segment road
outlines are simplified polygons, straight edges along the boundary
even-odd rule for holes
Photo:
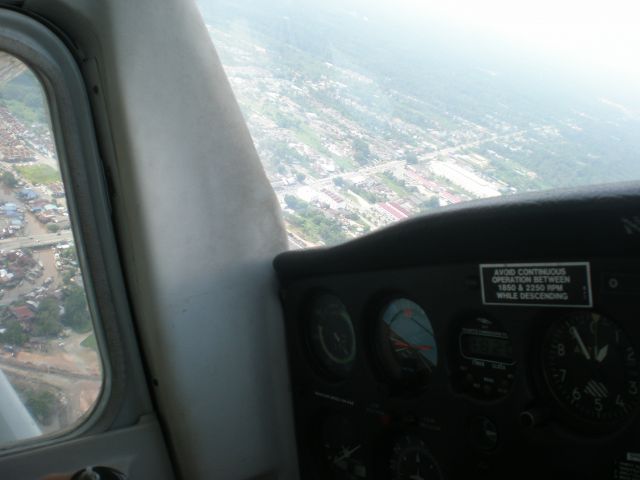
[[[23,248],[33,248],[46,247],[57,243],[73,241],[73,235],[71,231],[66,230],[56,233],[51,233],[38,235],[34,235],[26,237],[17,237],[4,239],[0,240],[0,250],[15,250]]]
[[[44,382],[64,389],[68,385],[68,381],[87,380],[97,382],[101,381],[100,375],[95,374],[79,373],[73,372],[52,366],[47,366],[22,363],[16,360],[4,356],[0,356],[0,366],[3,370],[24,375],[32,375],[32,377],[37,377]]]
[[[4,355],[0,355],[0,367],[13,384],[14,378],[33,386],[38,390],[45,389],[53,387],[64,395],[62,402],[66,407],[57,413],[57,419],[50,425],[40,425],[44,432],[57,431],[73,424],[81,418],[94,406],[100,392],[102,384],[102,380],[100,376],[75,373],[52,367],[23,364],[13,359],[6,358]]]
[[[356,170],[332,175],[313,181],[308,181],[303,184],[291,185],[274,189],[279,193],[293,193],[299,188],[303,186],[319,189],[332,185],[334,179],[341,178],[348,180],[358,176],[379,173],[397,168],[406,164],[406,160],[393,160],[382,163],[360,168]],[[458,151],[469,148],[476,147],[482,144],[499,140],[503,140],[526,133],[526,130],[519,131],[504,135],[495,134],[483,139],[454,146],[445,148],[423,155],[418,159],[419,163],[427,162],[435,159],[441,155],[449,155]]]

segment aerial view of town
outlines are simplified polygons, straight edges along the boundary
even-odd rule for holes
[[[462,71],[420,52],[403,54],[384,38],[383,25],[367,27],[374,21],[351,12],[322,11],[322,7],[278,8],[279,2],[260,9],[266,2],[202,2],[201,6],[208,29],[249,127],[258,152],[281,205],[292,249],[333,245],[433,209],[460,202],[522,192],[640,178],[639,144],[640,114],[602,95],[556,92],[538,94],[539,86],[512,88],[508,74],[476,64]],[[371,44],[364,44],[371,33]]]
[[[102,373],[71,229],[65,194],[50,130],[42,91],[35,76],[14,58],[0,52],[0,373],[11,385],[33,418],[42,434],[63,430],[74,424],[88,412],[95,403],[102,384]]]

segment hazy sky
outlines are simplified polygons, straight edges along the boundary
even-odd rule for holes
[[[526,2],[515,0],[392,0],[369,0],[358,9],[369,8],[389,12],[391,8],[397,19],[404,17],[417,21],[421,18],[431,21],[438,19],[444,23],[451,24],[463,29],[482,33],[489,36],[502,38],[514,47],[602,69],[607,69],[618,75],[631,76],[640,82],[640,0],[533,0]]]
[[[640,106],[640,0],[510,0],[236,0],[250,9],[255,4],[285,13],[288,9],[310,11],[317,7],[326,11],[341,12],[371,23],[371,34],[380,34],[378,41],[384,42],[389,32],[396,32],[398,37],[419,47],[422,43],[438,39],[440,45],[425,43],[425,49],[437,50],[451,46],[481,62],[504,58],[509,64],[529,65],[535,74],[545,75],[561,84],[571,78],[577,79],[584,86],[590,85],[606,95],[615,95]],[[202,5],[221,6],[228,0],[198,0]],[[420,32],[433,32],[433,36],[420,38]]]

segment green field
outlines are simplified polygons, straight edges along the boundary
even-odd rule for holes
[[[33,184],[49,184],[61,181],[60,173],[55,169],[47,165],[38,164],[40,165],[15,166],[15,168],[18,174],[24,179]]]
[[[97,344],[96,339],[94,334],[90,334],[86,339],[81,342],[81,346],[93,349],[95,351],[97,351]]]

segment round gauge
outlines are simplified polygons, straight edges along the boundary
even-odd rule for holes
[[[309,311],[309,325],[310,347],[313,355],[321,367],[333,377],[344,378],[351,372],[356,355],[356,342],[353,324],[345,306],[337,296],[329,293],[319,293],[312,299]]]
[[[367,478],[367,471],[364,456],[365,454],[358,430],[350,418],[342,415],[331,415],[325,419],[322,425],[322,457],[323,463],[333,478],[343,480],[360,480]]]
[[[621,421],[629,417],[640,402],[640,374],[636,352],[630,340],[621,328],[613,321],[597,313],[591,312],[576,312],[568,315],[552,324],[547,332],[542,348],[542,366],[545,380],[553,395],[562,407],[581,420],[598,423],[609,423]]]
[[[506,396],[511,389],[515,377],[516,363],[513,356],[512,344],[508,334],[497,321],[482,315],[477,315],[469,318],[463,322],[455,338],[457,344],[454,350],[456,358],[457,369],[454,381],[458,390],[481,399],[490,400]]]
[[[396,442],[393,448],[390,466],[392,480],[441,480],[443,476],[439,467],[434,458],[423,441],[415,436],[405,436]]]
[[[383,368],[389,377],[395,381],[407,384],[415,384],[424,385],[437,365],[438,361],[438,355],[437,346],[431,322],[422,308],[408,299],[400,298],[392,301],[383,309],[379,316],[377,328],[377,346]]]

